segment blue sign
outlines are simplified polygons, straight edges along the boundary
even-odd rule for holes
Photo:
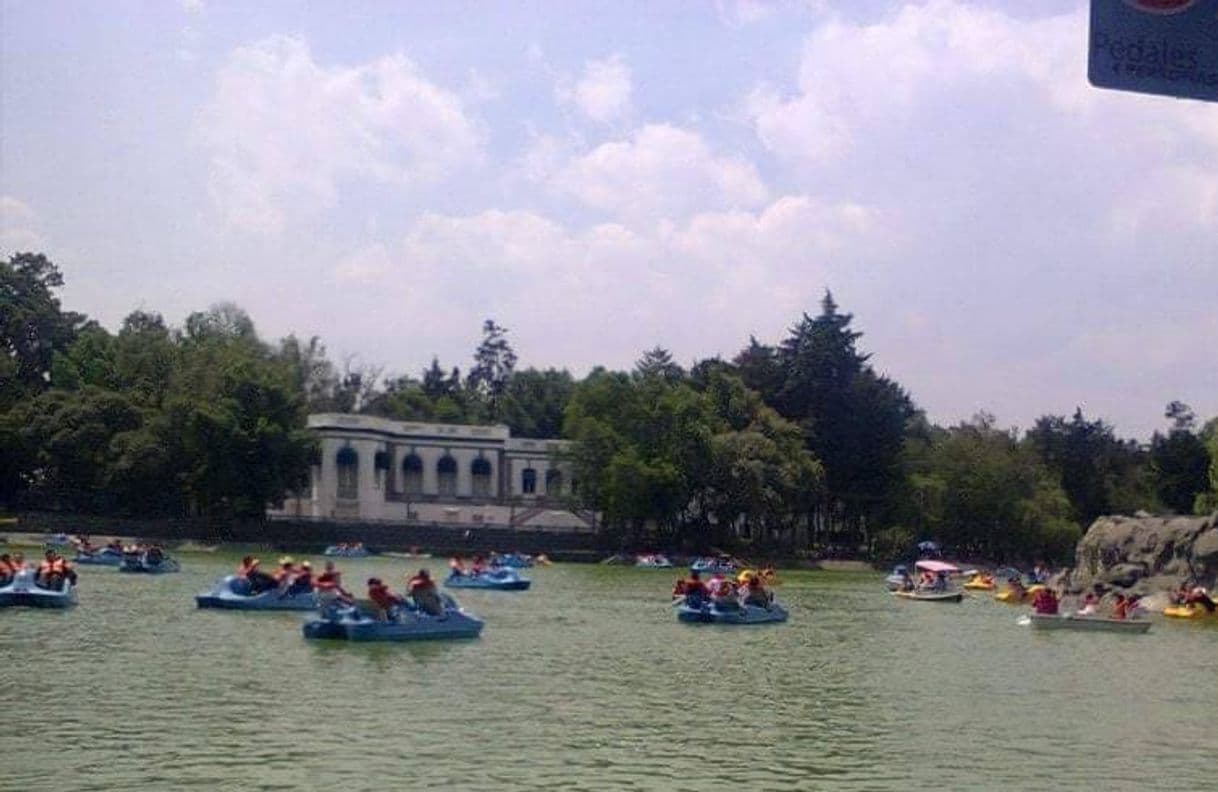
[[[1088,68],[1088,80],[1097,87],[1207,100],[1218,101],[1218,0],[1092,0]]]

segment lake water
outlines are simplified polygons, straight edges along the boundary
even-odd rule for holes
[[[461,603],[488,622],[480,640],[408,645],[354,645],[306,642],[299,631],[305,615],[196,610],[192,597],[235,566],[235,557],[185,554],[182,574],[132,577],[107,568],[82,568],[79,607],[65,613],[0,609],[0,695],[8,717],[0,748],[0,789],[241,789],[666,790],[726,787],[741,790],[885,790],[930,785],[937,789],[1218,790],[1218,626],[1158,621],[1147,636],[1033,632],[1014,623],[1021,610],[976,596],[956,606],[899,601],[883,592],[880,574],[786,573],[778,592],[793,614],[786,625],[734,628],[679,625],[667,601],[675,573],[572,564],[532,570],[534,589],[524,593],[460,592]],[[371,559],[341,562],[349,583],[375,574],[402,583],[406,562]]]

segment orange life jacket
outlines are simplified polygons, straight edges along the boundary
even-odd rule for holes
[[[39,567],[39,575],[54,574],[65,574],[66,570],[66,564],[62,558],[58,558],[51,560],[44,560]]]

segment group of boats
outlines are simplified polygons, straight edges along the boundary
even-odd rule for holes
[[[911,575],[907,566],[899,564],[885,579],[886,586],[895,597],[908,600],[931,602],[962,602],[967,592],[993,592],[994,601],[1017,605],[1032,604],[1046,587],[1047,574],[1038,568],[1028,575],[1008,566],[990,574],[976,570],[964,571],[955,565],[938,559],[920,559],[913,564],[918,580]],[[1140,634],[1149,631],[1152,625],[1151,621],[1137,617],[1140,611],[1135,607],[1113,617],[1103,615],[1094,606],[1074,612],[1032,613],[1021,617],[1016,623],[1039,630],[1066,630],[1111,632]],[[1211,610],[1199,602],[1169,606],[1162,612],[1169,618],[1199,619],[1218,618],[1218,610]],[[1056,609],[1056,595],[1049,597],[1051,609]],[[1007,581],[1000,591],[999,580]],[[959,577],[968,578],[962,583],[956,582]]]
[[[425,639],[477,637],[485,622],[464,610],[452,596],[438,591],[429,608],[422,607],[411,597],[396,597],[392,608],[382,609],[369,602],[325,596],[311,582],[302,589],[290,584],[296,576],[288,576],[278,585],[256,589],[251,575],[229,574],[195,597],[198,609],[316,612],[317,616],[302,624],[303,636],[310,639],[336,639],[356,641],[401,641]],[[100,548],[65,536],[48,538],[47,549],[77,547],[73,565],[115,567],[119,572],[157,574],[180,571],[181,565],[157,546],[123,546],[115,542]],[[520,553],[492,554],[486,563],[480,558],[468,569],[455,558],[451,573],[443,582],[447,588],[524,591],[532,585],[518,570],[549,562],[543,555],[536,558]],[[23,564],[0,588],[0,607],[66,608],[77,603],[76,575],[71,566],[59,561],[57,568],[69,573],[52,579],[60,584],[44,588],[39,581],[39,569]],[[354,558],[372,555],[362,544],[327,547],[327,555]],[[291,559],[284,559],[285,569],[292,569]],[[304,564],[297,568],[299,575],[309,566]],[[48,552],[48,559],[59,557]]]
[[[40,579],[38,567],[23,564],[6,582],[0,585],[0,607],[34,607],[56,609],[65,609],[78,603],[75,573],[58,575],[55,585],[47,585]],[[72,565],[113,567],[124,573],[159,574],[179,571],[181,565],[158,547],[121,547],[110,545],[103,548],[79,547]],[[46,544],[48,550],[71,547],[71,539],[55,534]],[[62,538],[63,542],[54,541]]]

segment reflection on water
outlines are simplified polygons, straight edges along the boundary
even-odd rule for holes
[[[448,787],[455,789],[666,790],[736,783],[752,789],[895,789],[932,782],[939,788],[1212,789],[1218,752],[1218,628],[1161,622],[1146,636],[1032,633],[1013,624],[1020,610],[978,597],[954,606],[898,601],[882,593],[878,575],[787,574],[779,595],[793,607],[790,623],[752,628],[679,625],[666,600],[674,573],[569,565],[534,571],[535,588],[527,593],[462,592],[461,601],[488,622],[479,641],[401,645],[351,645],[305,642],[300,635],[301,614],[197,611],[191,597],[230,569],[233,559],[188,555],[182,574],[159,577],[126,576],[104,568],[82,570],[81,605],[70,613],[0,610],[0,685],[7,709],[29,715],[3,735],[1,786],[23,789],[207,788],[294,789],[325,784],[341,789]],[[406,567],[374,559],[343,562],[351,581],[375,573],[399,580]]]

